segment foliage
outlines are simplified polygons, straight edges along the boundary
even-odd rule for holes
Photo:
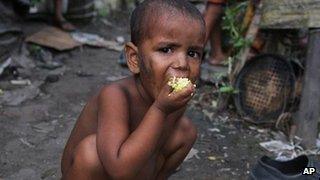
[[[35,5],[43,2],[43,0],[31,0],[30,2],[33,7]]]
[[[225,84],[219,88],[218,91],[220,93],[235,94],[236,94],[240,91],[236,89],[235,90],[233,86],[226,84]]]
[[[38,54],[41,50],[42,48],[40,46],[33,44],[31,45],[29,50],[31,55],[33,55]]]
[[[251,45],[251,43],[249,40],[245,39],[244,32],[246,31],[245,27],[242,27],[242,23],[245,12],[248,5],[248,1],[246,1],[239,3],[234,0],[232,1],[228,1],[228,4],[225,9],[225,15],[223,16],[222,27],[229,39],[229,43],[230,43],[232,47],[231,49],[230,56],[228,59],[228,74],[232,73],[232,68],[236,60],[240,54],[242,50],[243,49]],[[233,94],[238,93],[238,90],[234,89],[234,87],[229,83],[224,82],[220,88],[219,86],[218,93]]]
[[[225,15],[223,18],[222,27],[227,33],[230,39],[230,43],[232,46],[232,56],[236,56],[243,48],[247,47],[251,44],[249,40],[246,40],[243,34],[245,32],[245,28],[243,27],[241,22],[243,18],[242,15],[244,15],[245,10],[248,5],[247,1],[244,2],[235,4],[236,5],[231,5],[226,7],[225,11]]]
[[[98,9],[98,16],[103,18],[107,16],[108,14],[108,9],[107,11],[108,8],[107,7],[103,7],[103,8]]]

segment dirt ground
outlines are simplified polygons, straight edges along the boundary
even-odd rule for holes
[[[120,52],[84,46],[71,51],[59,52],[51,50],[54,56],[60,59],[64,66],[54,70],[48,70],[40,68],[34,68],[29,78],[33,82],[42,81],[50,74],[58,75],[59,81],[52,83],[45,83],[40,86],[41,93],[32,100],[28,100],[17,106],[0,106],[0,179],[15,180],[59,179],[61,175],[60,170],[60,159],[66,141],[75,122],[88,98],[105,84],[130,74],[127,68],[121,67],[117,62]],[[237,117],[232,110],[221,113],[215,113],[211,103],[214,99],[213,87],[209,85],[200,84],[196,95],[192,101],[186,113],[197,126],[199,134],[192,151],[194,155],[182,164],[180,170],[169,179],[246,179],[250,169],[260,156],[268,153],[259,147],[259,143],[269,137],[266,133],[266,129],[257,130]],[[113,25],[106,25],[101,19],[97,19],[88,25],[81,27],[81,31],[99,34],[107,39],[114,39],[120,35],[129,40],[128,28],[126,23],[120,24],[112,21]],[[32,33],[45,25],[41,22],[23,22],[25,36]]]

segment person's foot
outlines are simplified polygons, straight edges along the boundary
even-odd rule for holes
[[[225,66],[226,64],[225,65],[226,56],[224,55],[218,55],[216,56],[210,56],[208,60],[207,61],[210,65],[217,66]]]
[[[72,24],[66,20],[64,19],[56,19],[55,22],[56,25],[60,28],[65,31],[72,32],[70,31],[75,31],[76,29],[76,27]]]

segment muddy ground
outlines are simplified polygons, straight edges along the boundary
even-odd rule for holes
[[[52,83],[44,83],[39,87],[40,92],[35,98],[28,100],[17,106],[0,106],[0,179],[17,180],[60,179],[60,159],[64,146],[72,128],[81,110],[90,96],[94,94],[103,85],[130,74],[127,68],[121,67],[117,62],[120,52],[85,46],[71,51],[61,52],[50,50],[52,54],[62,62],[64,66],[54,70],[48,70],[38,67],[34,68],[29,78],[33,82],[42,82],[50,74],[58,75],[59,81]],[[246,179],[250,169],[259,157],[267,152],[260,148],[258,143],[269,138],[266,128],[257,130],[237,117],[232,109],[217,114],[211,104],[215,98],[212,85],[199,84],[197,93],[186,112],[196,125],[199,133],[198,138],[193,148],[193,152],[199,152],[181,165],[181,169],[169,179]],[[127,23],[119,23],[111,20],[112,25],[108,25],[98,18],[89,24],[80,27],[81,31],[95,33],[111,40],[118,36],[123,36],[127,41],[129,37]],[[21,22],[25,36],[33,33],[46,24],[42,22]]]

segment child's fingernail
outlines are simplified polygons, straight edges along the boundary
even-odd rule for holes
[[[196,88],[196,84],[194,84],[193,87]]]
[[[195,93],[191,93],[191,96],[195,95],[193,94]]]

